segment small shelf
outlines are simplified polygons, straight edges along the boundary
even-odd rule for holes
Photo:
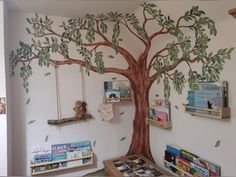
[[[188,104],[183,104],[185,108],[185,111],[194,116],[208,117],[209,118],[217,119],[221,120],[230,118],[230,108],[228,107],[223,107],[219,109],[216,110],[214,109],[201,108],[193,106],[189,106]]]
[[[160,125],[158,122],[158,121],[148,118],[146,119],[148,124],[156,126],[160,128],[167,129],[171,129],[172,127],[172,121],[167,121],[162,124],[164,125]]]
[[[165,169],[169,171],[167,172],[169,172],[175,176],[183,176],[184,173],[184,176],[188,176],[190,177],[194,176],[189,173],[185,171],[171,163],[165,160],[163,160],[165,165],[166,163],[167,165],[172,167],[179,171],[181,174],[177,174],[173,172],[167,168]]]
[[[43,163],[31,164],[30,166],[31,168],[34,167],[48,165],[58,163],[67,162],[79,160],[87,158],[89,158],[93,157],[93,154],[92,154],[88,156],[86,156],[75,158],[67,159],[55,161],[52,161]]]
[[[89,162],[91,163],[81,164],[83,165],[77,165],[66,167],[62,167],[54,169],[52,169],[44,171],[36,172],[32,172],[31,175],[36,175],[48,173],[59,171],[70,169],[75,168],[89,166],[93,164],[93,162]],[[91,161],[93,160],[92,158]]]
[[[93,165],[93,152],[91,152],[91,155],[80,157],[68,159],[59,160],[55,161],[46,162],[42,163],[32,164],[30,166],[31,171],[31,175],[36,175],[48,173],[59,171],[75,168],[83,167]],[[87,159],[90,158],[89,162],[82,164],[75,164],[63,167],[59,167],[46,170],[38,171],[39,172],[34,172],[34,169],[38,167],[50,166],[51,165],[55,164],[59,164],[67,162],[77,161],[85,159]]]

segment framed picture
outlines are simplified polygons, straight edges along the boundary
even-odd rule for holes
[[[6,114],[6,98],[4,97],[0,97],[0,114]]]

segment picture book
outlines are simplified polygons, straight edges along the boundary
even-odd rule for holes
[[[211,176],[221,176],[221,167],[205,160],[201,158],[200,157],[198,164],[198,165],[203,167],[207,169],[208,170],[209,170],[210,177]]]
[[[165,126],[167,122],[171,120],[170,115],[170,103],[165,101],[166,100],[154,100],[151,104],[148,110],[148,118],[152,119],[157,121],[157,125],[161,126]]]
[[[175,156],[180,156],[180,150],[182,150],[178,147],[174,145],[166,145],[166,151],[167,151],[171,153],[177,155]]]
[[[184,171],[189,173],[190,171],[190,162],[178,156],[176,156],[176,166],[183,170],[184,170]]]
[[[197,163],[197,162],[199,158],[198,156],[189,152],[185,150],[181,149],[180,152],[180,156],[186,160],[191,161],[189,162]]]
[[[191,162],[190,165],[190,174],[192,174],[194,176],[209,176],[209,171],[206,169],[196,164]]]
[[[41,163],[48,162],[52,161],[52,154],[50,153],[46,153],[48,154],[38,154],[34,155],[34,163]]]
[[[131,90],[130,86],[129,81],[125,81],[119,80],[121,81],[116,80],[118,81],[108,81],[104,82],[104,86],[105,96],[106,102],[114,102],[127,101],[131,101]]]

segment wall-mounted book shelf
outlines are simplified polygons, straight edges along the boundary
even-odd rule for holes
[[[172,127],[171,114],[171,110],[170,112],[171,105],[169,101],[163,100],[154,100],[151,104],[149,108],[148,109],[148,117],[146,119],[147,124],[153,125],[160,128],[167,129],[171,129]]]
[[[204,82],[194,83],[192,90],[190,90],[189,89],[187,98],[188,102],[189,103],[185,104],[184,103],[185,111],[195,116],[205,117],[222,120],[230,118],[230,110],[228,100],[228,82],[226,81],[218,81],[216,82]]]
[[[148,124],[153,125],[157,127],[167,129],[171,129],[172,127],[172,121],[167,121],[161,124],[159,124],[159,122],[155,120],[148,118],[146,120]]]
[[[166,160],[163,160],[165,167],[166,165],[171,167],[179,171],[180,174],[181,172],[181,176],[185,176],[191,177],[194,176],[189,173],[185,171],[171,163]],[[179,174],[173,173],[173,172],[166,168],[166,170],[170,173],[175,176],[180,176]]]
[[[197,116],[210,118],[222,120],[225,119],[229,119],[230,117],[230,112],[231,112],[229,107],[222,107],[216,110],[215,109],[199,108],[201,107],[190,106],[186,104],[183,104],[185,108],[185,111],[190,114],[194,116]]]
[[[93,154],[91,151],[91,155],[75,158],[60,160],[47,162],[43,163],[31,164],[30,167],[31,171],[31,175],[37,175],[49,173],[59,171],[75,168],[88,166],[93,165]],[[39,170],[41,168],[44,170]],[[66,163],[66,167],[65,165]]]

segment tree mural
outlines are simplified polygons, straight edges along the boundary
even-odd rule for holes
[[[37,61],[39,66],[44,67],[73,64],[85,67],[87,74],[91,71],[101,74],[106,73],[116,73],[125,76],[130,82],[133,89],[136,109],[133,124],[133,132],[131,145],[127,154],[141,153],[153,161],[153,159],[150,148],[149,135],[149,125],[147,125],[145,119],[149,104],[149,90],[155,80],[158,83],[163,82],[165,99],[169,99],[170,95],[170,83],[180,95],[186,82],[192,87],[194,82],[201,80],[210,81],[215,81],[219,79],[219,75],[223,68],[223,64],[230,58],[233,48],[220,49],[216,53],[208,52],[208,44],[210,40],[210,36],[216,36],[217,32],[214,21],[208,17],[196,5],[187,11],[175,21],[169,16],[164,15],[156,4],[143,3],[142,6],[143,17],[140,21],[135,14],[131,13],[124,14],[116,12],[111,12],[106,14],[94,15],[87,15],[83,18],[78,18],[70,19],[60,25],[62,32],[57,32],[53,27],[53,22],[48,16],[42,17],[38,16],[26,18],[31,27],[26,29],[28,34],[32,36],[32,43],[19,42],[19,46],[16,50],[11,52],[10,59],[12,76],[17,65],[20,65],[20,75],[23,80],[23,85],[28,93],[28,79],[32,74],[32,64],[34,60]],[[104,61],[105,55],[100,47],[106,47],[115,51],[117,55],[121,55],[128,65],[127,69],[123,69],[112,67],[106,67]],[[134,57],[127,48],[123,48],[122,43],[126,42],[120,36],[124,29],[132,36],[139,40],[144,49],[138,58]],[[163,35],[168,36],[172,38],[171,42],[167,43],[159,50],[154,53],[150,52],[154,40],[158,40]],[[77,49],[78,58],[71,57],[70,45],[75,45]],[[178,69],[181,64],[190,71],[186,75]],[[150,32],[149,25],[155,23],[160,29]],[[201,64],[201,71],[197,71],[191,66],[195,63]],[[55,58],[54,54],[61,55],[62,59]],[[109,30],[113,35],[108,35]],[[117,56],[110,56],[111,59]]]

